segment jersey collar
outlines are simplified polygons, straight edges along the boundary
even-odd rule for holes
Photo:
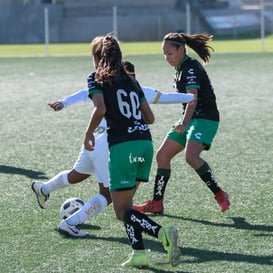
[[[180,71],[182,66],[186,60],[190,58],[187,54],[186,54],[180,63],[179,66],[175,67],[176,72]]]

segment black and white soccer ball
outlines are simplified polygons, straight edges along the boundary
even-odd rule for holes
[[[60,215],[62,219],[66,219],[67,218],[83,207],[85,203],[84,202],[82,199],[73,197],[75,198],[70,198],[65,201],[62,205],[60,211]]]

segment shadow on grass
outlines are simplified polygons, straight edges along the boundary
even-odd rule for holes
[[[273,232],[273,226],[265,225],[261,225],[251,224],[247,222],[245,218],[241,217],[227,217],[228,219],[232,219],[233,223],[230,224],[226,223],[216,223],[209,221],[191,218],[189,218],[181,216],[177,216],[166,214],[163,215],[167,217],[179,219],[185,221],[189,221],[199,223],[201,224],[214,226],[219,227],[229,227],[237,229],[248,230],[254,231]],[[273,234],[269,234],[269,236],[273,236]]]
[[[80,230],[83,229],[87,229],[91,231],[91,232],[101,230],[101,227],[96,225],[88,224],[82,223],[84,224],[81,224],[77,226]],[[76,239],[87,239],[93,236],[94,235],[89,235],[82,237],[75,237],[62,233],[58,233],[62,236],[67,239],[75,240]],[[58,232],[58,228],[53,229],[57,232]],[[96,237],[96,239],[100,239],[102,238]]]
[[[157,273],[190,273],[187,271],[182,271],[177,269],[177,267],[173,267],[175,268],[171,271],[169,270],[158,269],[150,266],[149,267],[142,269],[141,272],[143,271],[144,273],[147,269],[148,272],[152,272],[150,271]],[[157,265],[161,266],[163,265],[164,266],[167,264],[165,263],[157,263]]]
[[[84,229],[97,230],[101,230],[101,227],[100,226],[96,226],[91,224],[82,223],[84,224],[81,224],[77,227],[80,229]]]
[[[29,178],[34,179],[48,179],[44,172],[35,171],[21,168],[11,166],[1,165],[0,166],[0,173],[15,174],[23,175]]]
[[[68,235],[64,234],[60,234],[64,239],[73,240],[98,240],[110,242],[119,242],[117,243],[128,245],[128,249],[130,249],[129,243],[127,238],[125,237],[103,237],[97,236],[93,234],[90,234],[84,237],[72,237]],[[150,240],[145,238],[144,240],[145,248],[155,252],[165,252],[163,248],[161,243],[154,240]],[[175,269],[171,271],[170,270],[158,269],[151,266],[146,267],[148,268],[143,268],[142,267],[141,272],[145,272],[146,270],[150,272],[161,273],[188,273],[190,272],[175,270]],[[82,224],[78,227],[84,228],[88,228],[93,230],[96,229],[100,229],[100,227],[86,224]],[[167,260],[167,252],[166,255],[166,262],[155,263],[162,267],[162,265],[165,266],[169,266],[169,262]],[[150,263],[154,262],[151,259]],[[126,256],[123,258],[126,259]],[[57,231],[58,232],[56,228],[55,231]]]
[[[205,250],[193,248],[184,247],[180,247],[182,255],[181,262],[184,263],[193,263],[191,264],[200,263],[204,263],[218,261],[237,262],[241,263],[242,262],[250,264],[267,265],[273,265],[273,256],[265,256],[251,255],[236,253],[231,253],[215,251]],[[153,251],[164,252],[164,251],[160,242],[151,240],[146,240],[145,245],[147,249],[151,249]]]
[[[181,263],[193,263],[191,264],[200,263],[204,263],[212,261],[242,262],[250,264],[269,265],[273,265],[273,256],[267,256],[249,255],[237,253],[231,253],[215,251],[206,250],[184,247],[186,248],[180,247],[182,255]],[[110,242],[117,242],[121,244],[125,244],[129,246],[128,239],[125,237],[100,237],[93,234],[90,234],[87,236],[79,238],[66,236],[64,234],[64,238],[69,239],[79,239],[100,240]],[[145,248],[155,252],[164,252],[161,242],[151,239],[144,238]],[[155,269],[148,267],[149,270],[153,269],[155,273],[156,272],[171,272],[169,271],[159,271]],[[183,272],[179,271],[181,273],[187,273]]]
[[[217,251],[212,251],[190,248],[182,248],[181,251],[182,251],[182,255],[187,256],[191,256],[195,258],[193,261],[192,258],[186,261],[185,257],[182,261],[185,263],[201,263],[213,261],[219,261],[238,262],[242,262],[250,264],[269,265],[273,265],[273,256],[264,256],[250,255],[235,253],[224,253]]]

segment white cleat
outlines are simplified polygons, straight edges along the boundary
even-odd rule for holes
[[[72,226],[68,224],[66,220],[62,220],[59,225],[58,227],[58,231],[59,233],[75,237],[84,237],[88,235],[88,233],[87,232],[83,232],[79,230],[76,226]]]
[[[44,209],[48,207],[48,201],[50,196],[49,194],[45,195],[42,191],[43,182],[33,182],[31,186],[32,189],[36,196],[37,201],[39,205],[42,209]]]

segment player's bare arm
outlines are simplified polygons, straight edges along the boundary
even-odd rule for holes
[[[175,129],[178,133],[184,133],[191,118],[195,110],[197,103],[197,89],[193,88],[191,88],[187,90],[187,92],[194,95],[195,97],[195,99],[191,102],[187,103],[187,104],[184,115],[182,118],[181,124],[177,125]]]
[[[84,146],[86,150],[90,150],[90,151],[94,150],[95,142],[95,138],[93,133],[98,126],[105,114],[106,110],[104,99],[102,94],[93,94],[92,99],[94,104],[94,108],[87,128],[84,140]]]

